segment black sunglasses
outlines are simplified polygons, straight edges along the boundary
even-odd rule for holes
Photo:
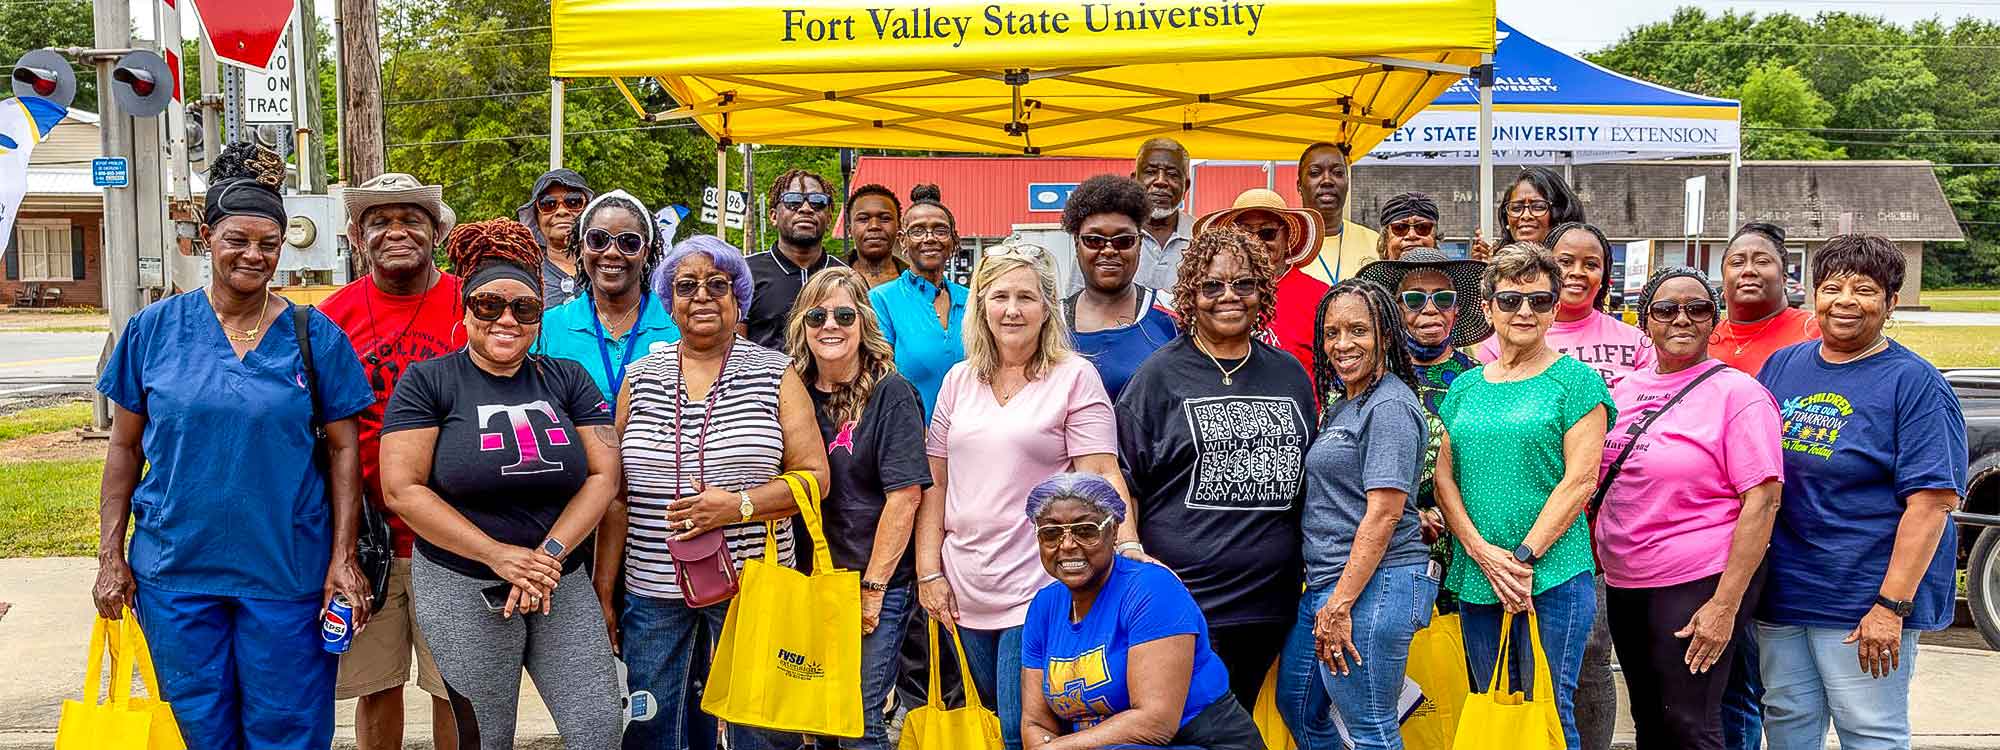
[[[824,326],[830,316],[840,327],[849,327],[855,324],[858,317],[858,312],[854,307],[842,306],[830,310],[824,307],[814,307],[804,312],[803,318],[808,328],[816,329]]]
[[[1684,303],[1668,300],[1654,301],[1648,308],[1648,318],[1668,322],[1672,321],[1684,311],[1687,315],[1689,320],[1694,323],[1703,323],[1713,320],[1717,310],[1714,301],[1696,299]]]
[[[1225,288],[1233,291],[1237,296],[1246,298],[1258,292],[1258,280],[1252,277],[1243,277],[1230,282],[1213,279],[1206,279],[1200,282],[1197,288],[1201,296],[1210,299],[1218,299],[1222,297]]]
[[[586,204],[585,198],[581,194],[571,193],[559,199],[553,196],[543,196],[536,202],[542,212],[553,212],[559,205],[574,211],[580,211]]]
[[[1138,245],[1140,238],[1135,234],[1121,234],[1108,237],[1096,234],[1079,234],[1078,239],[1087,250],[1098,251],[1103,250],[1108,246],[1114,250],[1121,252],[1129,250]]]
[[[516,323],[524,325],[534,325],[541,321],[544,311],[544,304],[541,298],[534,296],[508,297],[494,292],[478,292],[466,297],[466,309],[478,320],[489,322],[498,321],[510,308]]]
[[[1420,312],[1429,304],[1434,303],[1439,311],[1448,311],[1458,308],[1458,293],[1454,290],[1439,290],[1428,293],[1416,290],[1403,291],[1399,296],[1403,305],[1412,312]]]
[[[820,192],[807,193],[794,191],[781,193],[779,197],[779,203],[788,209],[797,210],[808,203],[816,210],[825,212],[831,204],[831,198],[828,194]]]
[[[1508,291],[1496,293],[1492,298],[1499,311],[1510,313],[1518,311],[1525,300],[1534,313],[1543,314],[1553,311],[1557,298],[1556,294],[1549,292],[1540,292],[1524,293]]]
[[[590,228],[584,233],[583,238],[586,248],[592,251],[603,252],[615,242],[622,255],[637,257],[645,251],[646,239],[636,232],[621,232],[614,235],[607,230],[599,228]]]
[[[690,298],[695,297],[697,291],[705,289],[711,299],[720,299],[731,294],[733,290],[733,281],[725,276],[714,276],[704,280],[699,280],[692,278],[684,278],[676,279],[673,286],[674,294],[679,297]]]
[[[1051,548],[1060,547],[1065,537],[1073,539],[1080,547],[1095,548],[1103,543],[1106,531],[1113,520],[1108,517],[1096,522],[1083,522],[1068,524],[1056,524],[1038,525],[1036,529],[1037,539],[1042,546]]]
[[[1386,228],[1395,236],[1404,236],[1427,237],[1432,235],[1436,228],[1435,222],[1424,220],[1405,220],[1389,224]]]
[[[1267,243],[1275,242],[1279,239],[1283,229],[1279,227],[1265,226],[1250,232],[1253,236],[1257,237],[1260,241]]]

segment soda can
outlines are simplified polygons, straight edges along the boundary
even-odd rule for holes
[[[326,608],[322,621],[321,632],[324,650],[330,653],[341,654],[347,652],[351,644],[353,635],[353,604],[344,594],[336,593]]]

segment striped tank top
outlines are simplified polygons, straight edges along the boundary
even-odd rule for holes
[[[682,599],[666,543],[672,535],[666,519],[668,505],[677,498],[697,494],[697,470],[707,485],[737,493],[773,481],[781,471],[783,435],[778,413],[780,383],[791,362],[788,357],[738,337],[707,401],[687,398],[680,371],[679,343],[674,343],[633,363],[628,380],[631,392],[628,424],[620,445],[629,499],[625,583],[632,593],[655,598]],[[763,556],[764,523],[754,522],[726,526],[723,530],[731,557],[739,573],[745,560]],[[788,566],[794,563],[794,545],[790,523],[778,523],[779,561]],[[705,421],[707,430],[704,455],[697,454]],[[677,412],[680,432],[678,452],[674,433]]]

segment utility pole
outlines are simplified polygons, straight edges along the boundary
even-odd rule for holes
[[[104,351],[107,358],[127,321],[138,311],[137,280],[137,204],[138,180],[125,187],[104,188],[103,223],[100,230],[102,298],[109,315],[110,334]],[[101,152],[108,157],[132,154],[133,124],[111,92],[113,59],[99,56],[95,61],[99,92]],[[98,49],[121,49],[131,46],[130,4],[125,0],[93,0],[94,44]],[[111,411],[102,396],[97,396],[94,411],[98,429],[109,429]]]
[[[385,172],[383,109],[381,91],[380,50],[376,0],[336,0],[339,43],[337,50],[340,86],[341,156],[341,177],[349,185],[357,185]]]
[[[753,149],[751,143],[740,144],[742,179],[746,196],[754,191]],[[743,247],[746,252],[753,253],[758,246],[756,236],[760,227],[757,221],[751,216],[751,201],[746,199],[743,233]],[[725,195],[724,208],[727,203]]]
[[[318,86],[318,63],[319,38],[313,0],[297,0],[296,30],[292,37],[292,89],[294,98],[296,158],[298,167],[298,188],[301,193],[324,194],[328,180],[324,168],[324,138]]]

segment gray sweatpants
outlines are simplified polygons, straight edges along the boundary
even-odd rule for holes
[[[419,629],[424,633],[452,700],[461,747],[485,750],[512,750],[522,667],[526,667],[568,750],[609,750],[619,746],[623,728],[622,697],[603,616],[590,581],[581,568],[563,576],[553,593],[549,614],[516,615],[507,619],[488,609],[480,590],[493,583],[467,577],[427,561],[420,553],[412,558],[412,602]]]

